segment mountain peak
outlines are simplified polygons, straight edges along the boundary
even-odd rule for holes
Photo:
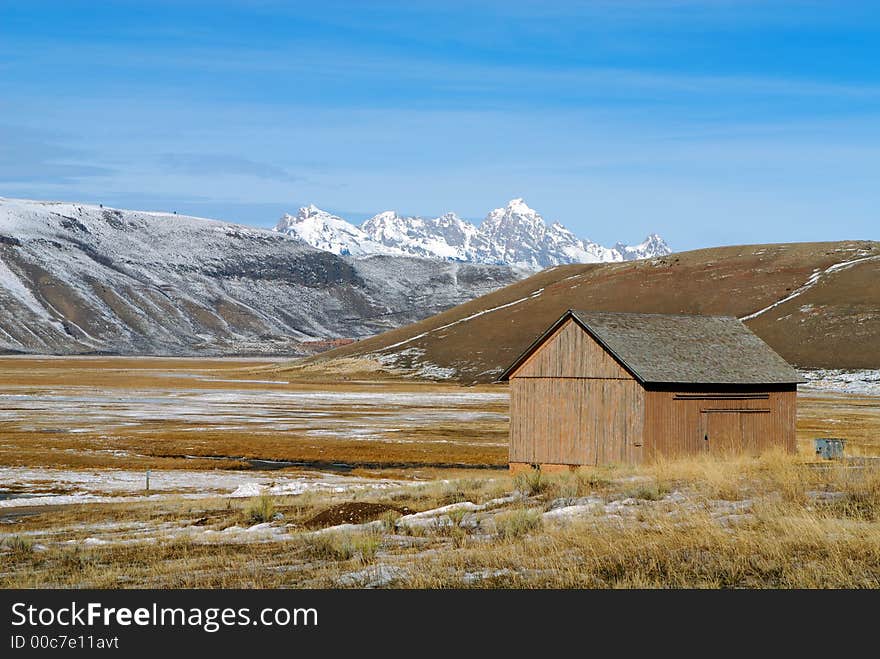
[[[367,220],[364,224],[371,223],[394,221],[396,220],[403,219],[396,210],[387,210],[379,213]]]
[[[523,198],[517,197],[490,212],[479,226],[461,219],[452,211],[431,219],[414,216],[403,216],[391,209],[379,213],[357,226],[318,208],[312,204],[300,208],[296,218],[285,214],[275,230],[293,235],[313,246],[339,254],[355,256],[366,256],[374,254],[394,254],[455,261],[513,265],[533,270],[561,264],[621,261],[653,257],[670,253],[668,246],[658,234],[651,234],[640,244],[631,246],[620,243],[610,248],[579,237],[557,221],[549,225],[540,214],[526,204]]]
[[[401,250],[374,241],[360,228],[341,218],[319,208],[313,204],[299,208],[296,217],[285,213],[273,230],[292,236],[313,247],[339,255],[364,256],[379,254],[404,255]]]
[[[535,217],[540,218],[541,216],[525,202],[523,198],[513,198],[503,207],[497,208],[492,211],[489,216],[494,215],[511,217],[515,216],[532,218]]]
[[[527,205],[523,198],[514,198],[509,201],[506,206],[506,209],[519,214],[537,214],[534,210]]]
[[[540,232],[545,231],[545,224],[542,216],[533,209],[528,206],[522,198],[514,198],[503,207],[496,208],[489,213],[485,219],[481,228],[485,231],[493,232],[504,226],[515,226],[523,224],[529,226],[531,231]]]
[[[315,215],[331,215],[328,212],[321,209],[313,204],[308,204],[307,206],[299,207],[297,215],[304,217],[309,217]]]

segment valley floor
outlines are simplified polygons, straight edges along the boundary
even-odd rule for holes
[[[727,460],[690,459],[638,467],[593,468],[554,477],[513,479],[506,473],[507,395],[506,387],[461,387],[399,380],[347,380],[345,376],[293,381],[260,361],[108,358],[14,358],[0,358],[0,587],[602,587],[625,586],[798,587],[880,587],[880,464],[880,398],[808,388],[799,396],[798,455]],[[843,436],[852,460],[827,464],[812,460],[812,437]]]

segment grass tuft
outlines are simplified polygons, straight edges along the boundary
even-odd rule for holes
[[[365,565],[373,562],[382,543],[382,536],[378,533],[354,533],[332,532],[306,535],[302,540],[308,556],[314,559],[336,561],[345,561],[356,559]]]
[[[547,491],[551,484],[550,480],[546,477],[540,469],[534,469],[518,474],[515,480],[517,490],[522,492],[529,496],[534,496],[542,494]]]
[[[541,511],[533,509],[518,509],[496,515],[495,520],[497,537],[502,540],[511,540],[519,538],[527,534],[542,528]]]
[[[256,524],[268,522],[272,520],[276,512],[276,508],[274,498],[268,494],[263,494],[252,499],[244,511],[245,519],[252,524]]]
[[[3,545],[7,547],[14,556],[18,557],[30,555],[34,550],[33,540],[16,534],[7,538],[3,541]]]

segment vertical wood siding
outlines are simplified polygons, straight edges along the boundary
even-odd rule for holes
[[[711,450],[759,452],[775,446],[795,452],[796,394],[795,390],[745,393],[733,386],[710,392],[688,391],[684,384],[681,391],[646,390],[613,357],[573,320],[568,320],[510,376],[510,462],[564,465],[589,465],[624,462],[635,463],[660,456],[698,454]],[[703,439],[708,434],[714,435],[716,441]]]
[[[582,465],[590,465],[610,463],[636,463],[641,461],[644,411],[644,389],[634,380],[571,378],[515,378],[511,379],[510,462]]]
[[[579,377],[608,378],[632,380],[632,376],[601,346],[573,320],[568,320],[551,336],[513,373],[510,377]]]
[[[697,454],[711,449],[712,438],[705,442],[709,414],[732,414],[736,416],[719,422],[733,424],[740,429],[742,440],[741,450],[756,453],[775,447],[795,452],[796,391],[765,391],[766,398],[755,397],[739,398],[735,392],[723,391],[704,393],[689,398],[687,392],[647,391],[645,406],[645,451],[649,457]],[[736,410],[744,410],[741,414],[736,415]]]

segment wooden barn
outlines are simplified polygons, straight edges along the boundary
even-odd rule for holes
[[[706,453],[757,452],[773,447],[795,452],[796,394],[800,374],[736,318],[712,316],[587,312],[568,310],[502,374],[501,381],[510,380],[510,467],[514,470],[537,466],[550,470],[580,465],[641,462],[655,457]]]

